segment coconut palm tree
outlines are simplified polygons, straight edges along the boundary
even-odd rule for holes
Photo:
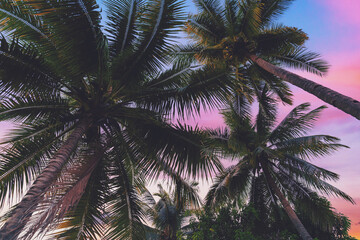
[[[198,189],[197,187],[198,183],[194,182],[189,183],[182,179],[178,178],[173,190],[170,194],[163,188],[161,184],[158,185],[158,192],[153,195],[160,198],[157,202],[152,195],[148,192],[146,192],[146,201],[148,204],[147,209],[147,213],[149,217],[156,227],[156,228],[160,230],[160,240],[177,240],[177,231],[180,230],[186,216],[186,211],[190,211],[192,210],[199,209],[200,205],[200,198],[198,195]]]
[[[3,143],[0,166],[0,203],[23,195],[22,199],[10,212],[0,231],[0,239],[17,239],[23,230],[30,239],[34,232],[54,227],[53,222],[72,227],[61,233],[61,238],[82,239],[94,238],[104,234],[101,225],[105,220],[110,229],[106,234],[109,239],[143,239],[141,229],[136,227],[142,222],[138,198],[134,189],[138,184],[136,179],[153,178],[167,172],[191,176],[207,175],[222,165],[214,158],[204,158],[203,137],[197,129],[170,123],[169,118],[174,115],[183,116],[187,113],[196,113],[202,105],[216,106],[228,96],[228,86],[234,80],[222,70],[206,68],[198,69],[189,64],[178,62],[170,66],[173,37],[183,23],[182,2],[175,0],[151,0],[147,1],[129,0],[108,0],[104,2],[107,10],[107,22],[101,27],[100,9],[94,0],[26,1],[0,0],[0,28],[2,34],[0,44],[0,121],[11,120],[19,125]],[[33,180],[32,184],[24,196],[26,188]],[[221,84],[214,76],[222,79]]]
[[[279,234],[284,231],[288,232],[292,235],[297,233],[296,229],[290,220],[285,210],[278,205],[276,203],[269,194],[268,187],[263,175],[259,174],[258,176],[254,176],[251,181],[248,199],[248,205],[246,206],[244,212],[247,208],[254,209],[258,213],[254,215],[248,214],[242,219],[244,226],[251,226],[250,231],[258,236],[265,238],[270,235],[272,239],[280,239]],[[326,198],[320,196],[316,193],[305,187],[308,194],[294,194],[295,197],[291,199],[291,204],[295,212],[311,236],[321,239],[331,239],[341,235],[341,229],[343,229],[345,235],[349,228],[346,222],[344,222],[344,228],[339,227],[342,223],[341,222],[346,220],[341,214],[337,213]],[[243,196],[238,196],[244,201]]]
[[[307,112],[310,105],[306,103],[295,107],[275,128],[276,118],[276,112],[275,101],[269,92],[265,84],[260,93],[259,111],[253,124],[249,110],[248,102],[244,101],[238,106],[233,105],[223,113],[227,126],[224,130],[219,129],[210,131],[213,140],[217,142],[215,146],[223,156],[238,162],[219,175],[206,197],[207,205],[213,206],[235,198],[241,196],[243,197],[260,187],[265,196],[275,204],[279,202],[302,238],[307,240],[312,239],[294,211],[292,207],[296,200],[310,201],[315,192],[342,197],[350,202],[354,202],[348,195],[326,182],[328,180],[338,180],[338,175],[332,172],[316,166],[308,161],[313,157],[324,156],[337,149],[345,146],[338,143],[338,139],[334,137],[325,135],[318,135],[306,136],[305,134],[310,130],[323,107]]]
[[[240,1],[232,0],[226,0],[224,4],[217,0],[196,0],[195,3],[199,13],[190,16],[185,29],[195,43],[181,48],[182,55],[186,53],[195,56],[198,61],[213,65],[222,62],[232,66],[234,72],[240,66],[246,64],[253,64],[265,71],[310,93],[328,103],[360,120],[360,102],[305,78],[301,77],[278,66],[291,67],[307,71],[321,76],[326,72],[328,65],[320,59],[318,54],[306,50],[303,46],[308,37],[303,31],[294,27],[289,27],[274,23],[277,17],[283,13],[293,0],[244,0]]]

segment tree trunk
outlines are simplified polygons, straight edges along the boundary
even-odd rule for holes
[[[41,197],[56,179],[72,153],[74,151],[83,135],[90,126],[91,120],[88,118],[80,121],[77,127],[72,132],[68,138],[56,153],[43,171],[36,179],[29,190],[23,198],[20,203],[17,204],[14,210],[12,210],[10,216],[0,231],[0,239],[5,240],[13,240],[17,238],[35,210]]]
[[[360,102],[352,98],[346,96],[328,88],[321,85],[310,80],[299,76],[286,70],[276,66],[260,58],[255,55],[250,55],[249,58],[259,66],[270,73],[275,75],[288,82],[308,92],[322,100],[327,103],[347,113],[360,120]]]
[[[275,194],[279,199],[284,209],[303,240],[311,240],[313,239],[305,228],[300,220],[294,211],[291,207],[289,203],[276,184],[269,171],[267,167],[264,163],[261,163],[264,174],[267,181],[270,186],[275,193]]]

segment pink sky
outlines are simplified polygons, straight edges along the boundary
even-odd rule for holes
[[[299,27],[309,34],[310,39],[307,44],[311,50],[320,52],[332,66],[328,75],[322,79],[308,74],[300,73],[302,75],[358,100],[360,99],[360,0],[297,0],[285,17],[281,19],[287,25]],[[351,148],[341,150],[330,157],[315,160],[313,163],[340,174],[341,178],[335,185],[349,194],[357,201],[359,205],[352,205],[340,199],[332,199],[332,203],[337,210],[350,217],[352,224],[351,234],[360,239],[360,121],[330,106],[324,112],[312,134],[327,134],[341,138],[343,144],[347,145]],[[217,127],[223,124],[221,117],[215,113],[208,113],[203,115],[195,121],[202,126]],[[295,97],[295,105],[305,102],[311,102],[313,108],[325,104],[301,90],[293,88]],[[8,127],[6,124],[0,122],[0,137]],[[206,192],[209,185],[204,183],[201,190],[203,196]],[[280,117],[284,116],[291,108],[283,108]]]
[[[316,77],[310,74],[299,72],[295,72],[360,101],[360,4],[360,0],[298,0],[290,9],[289,13],[280,20],[287,25],[299,27],[309,34],[310,40],[306,43],[310,49],[321,53],[331,65],[328,75],[322,78]],[[360,239],[360,121],[329,105],[319,120],[312,134],[323,134],[332,135],[340,138],[342,143],[350,147],[350,149],[343,149],[328,157],[321,159],[315,159],[313,163],[340,174],[340,180],[333,184],[353,197],[358,204],[354,205],[340,199],[331,199],[333,205],[338,211],[343,213],[350,218],[352,222],[351,235]],[[310,102],[313,108],[326,104],[302,90],[292,87],[294,94],[294,106],[306,102]],[[208,127],[223,126],[223,121],[217,112],[203,114],[200,118],[189,122]],[[284,117],[293,107],[281,107],[279,118]],[[207,192],[208,184],[204,184],[203,194]]]
[[[339,48],[331,48],[323,54],[327,60],[331,63],[332,67],[327,77],[322,82],[328,86],[356,99],[360,101],[360,49],[359,45],[360,39],[360,1],[356,0],[319,0],[320,3],[328,13],[325,21],[329,21],[335,33],[339,27],[348,33],[343,36],[339,35],[338,40]],[[343,143],[351,147],[351,149],[341,151],[329,159],[327,159],[321,163],[325,167],[338,173],[341,175],[341,179],[336,185],[347,192],[356,200],[358,204],[354,206],[338,199],[332,201],[333,205],[352,220],[352,227],[350,233],[355,237],[360,238],[360,145],[360,122],[347,115],[341,113],[333,108],[329,108],[321,120],[322,122],[317,131],[335,135],[341,138]]]

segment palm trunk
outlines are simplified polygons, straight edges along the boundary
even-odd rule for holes
[[[327,103],[347,113],[360,120],[360,102],[352,98],[346,96],[328,88],[321,85],[310,80],[299,76],[286,70],[276,66],[260,58],[255,55],[250,55],[249,58],[259,66],[268,72],[275,75],[288,82],[308,92],[322,100]]]
[[[13,240],[17,238],[35,210],[41,197],[56,179],[72,153],[83,135],[90,125],[90,119],[88,118],[80,121],[77,127],[73,130],[71,134],[49,162],[49,163],[43,171],[34,182],[29,190],[15,209],[11,211],[11,215],[3,226],[0,231],[0,239],[5,240]]]
[[[276,184],[269,171],[267,167],[263,162],[262,164],[262,168],[266,179],[268,183],[272,189],[275,193],[275,194],[279,199],[284,209],[303,240],[311,240],[313,239],[305,228],[304,226],[294,211],[291,207],[289,203]]]

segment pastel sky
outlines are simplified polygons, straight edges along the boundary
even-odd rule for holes
[[[360,100],[360,11],[360,1],[356,0],[297,0],[281,20],[286,24],[302,28],[305,32],[309,34],[310,39],[306,45],[311,49],[320,52],[331,65],[330,71],[328,75],[322,79],[316,79],[318,82],[338,91],[355,99]],[[360,122],[330,106],[324,113],[319,122],[315,130],[316,133],[322,133],[336,136],[341,138],[343,144],[348,145],[351,149],[345,149],[340,151],[329,158],[316,160],[315,163],[340,174],[341,178],[335,185],[352,196],[358,204],[352,205],[340,199],[333,199],[332,202],[334,207],[339,211],[350,217],[352,221],[352,227],[350,233],[355,237],[360,238],[360,140]],[[309,101],[315,106],[324,103],[314,98],[310,98],[309,94],[304,93],[300,90],[294,90],[295,98],[300,100],[296,102]]]
[[[297,0],[279,21],[285,25],[299,27],[309,34],[310,39],[306,45],[312,50],[320,53],[332,66],[327,76],[321,79],[308,74],[298,73],[360,101],[360,0]],[[312,133],[317,134],[327,134],[341,138],[343,144],[348,145],[351,149],[343,149],[329,157],[312,161],[318,165],[340,174],[341,178],[335,185],[349,194],[357,201],[359,205],[354,205],[339,199],[332,199],[333,206],[339,211],[350,217],[352,224],[351,235],[360,239],[360,121],[330,106],[323,113],[315,129]],[[224,124],[217,112],[203,114],[200,118],[190,122],[209,127],[218,127]],[[311,102],[314,108],[324,103],[299,89],[292,88],[294,92],[295,105],[305,102]],[[201,191],[202,197],[207,192],[209,184],[203,182]],[[8,127],[6,123],[0,123],[0,137]],[[191,0],[187,0],[188,11],[195,12]],[[284,116],[291,108],[281,108],[280,117]]]
[[[321,54],[331,65],[328,75],[322,78],[301,72],[297,73],[360,101],[360,0],[298,0],[293,3],[288,11],[278,21],[284,25],[298,27],[308,34],[310,38],[306,44],[308,48]],[[333,205],[338,211],[343,213],[350,218],[352,222],[351,235],[360,239],[360,122],[349,115],[345,114],[330,105],[323,113],[312,134],[323,134],[332,135],[340,138],[342,143],[350,147],[350,149],[344,149],[337,152],[330,157],[315,159],[313,163],[340,174],[340,180],[333,184],[352,196],[358,204],[354,205],[343,200],[334,198],[331,199]],[[299,89],[292,87],[294,95],[294,106],[306,102],[310,102],[313,108],[324,105],[322,101]],[[223,125],[221,117],[215,112],[201,114],[201,118],[189,122],[202,126],[215,127]],[[290,111],[292,107],[281,107],[279,117],[283,117]],[[202,194],[206,193],[208,184],[203,184]],[[195,11],[192,3],[188,2],[191,12]]]

